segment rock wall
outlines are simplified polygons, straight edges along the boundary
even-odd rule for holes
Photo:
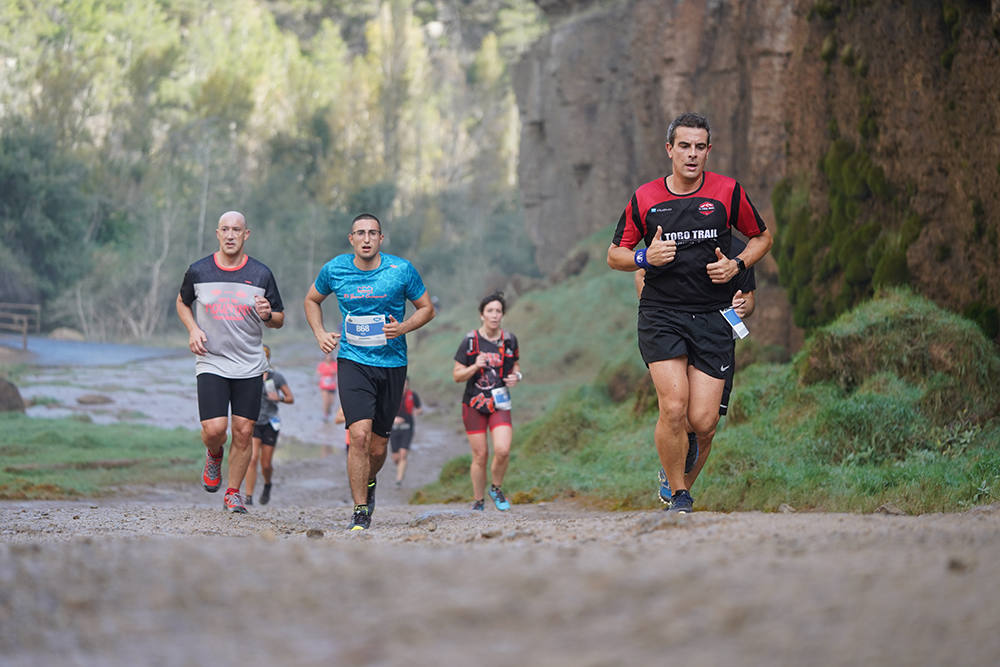
[[[769,192],[786,170],[784,111],[785,76],[792,54],[792,33],[799,20],[793,5],[780,0],[693,1],[623,0],[617,2],[553,0],[538,2],[549,18],[551,30],[515,68],[515,84],[522,124],[519,174],[528,227],[540,256],[556,254],[579,238],[616,222],[636,186],[665,174],[669,166],[664,147],[667,125],[677,114],[690,110],[706,113],[712,125],[712,150],[708,168],[738,178],[768,222],[771,218]],[[796,348],[800,337],[787,318],[787,302],[778,294],[757,300],[763,308],[757,320],[770,320],[768,341]],[[781,312],[765,312],[780,302]],[[760,270],[774,274],[773,263]]]
[[[826,204],[818,165],[830,144],[830,127],[868,152],[885,171],[905,209],[921,215],[925,228],[906,254],[913,286],[940,304],[959,311],[973,301],[1000,307],[1000,265],[996,243],[1000,216],[1000,1],[838,3],[813,0],[538,0],[552,27],[515,68],[514,81],[522,123],[519,174],[528,225],[540,257],[555,255],[581,237],[616,222],[635,186],[664,174],[669,167],[663,145],[669,120],[687,109],[706,113],[714,127],[709,169],[736,177],[744,186],[768,223],[774,225],[770,196],[775,184],[790,173],[816,182],[814,208],[821,212]],[[776,264],[769,258],[759,268],[762,285],[756,332],[766,329],[762,341],[797,349],[802,333],[792,324],[787,299],[776,283]],[[866,139],[859,131],[859,115],[864,109],[878,125],[877,140]],[[851,62],[842,50],[851,45]]]

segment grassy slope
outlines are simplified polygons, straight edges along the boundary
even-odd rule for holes
[[[35,419],[16,413],[0,413],[0,428],[3,432],[3,443],[0,447],[0,498],[57,498],[80,495],[96,495],[111,487],[128,484],[189,480],[203,458],[199,434],[186,429],[166,430],[129,424],[99,425],[75,419]]]
[[[708,463],[694,490],[698,508],[720,510],[776,510],[783,502],[803,510],[870,511],[889,502],[909,512],[950,511],[1000,499],[1000,425],[992,417],[1000,403],[995,385],[1000,377],[1000,356],[973,324],[903,290],[883,294],[816,332],[791,364],[753,364],[738,374],[730,417],[723,419]],[[606,269],[604,254],[608,232],[584,240],[592,255],[586,270],[548,289],[529,293],[517,300],[504,321],[520,338],[526,379],[515,395],[517,424],[514,450],[505,488],[516,502],[576,496],[607,508],[654,507],[658,462],[652,442],[655,402],[635,345],[635,299],[630,276]],[[414,350],[412,365],[434,392],[460,393],[450,380],[451,357],[462,332],[476,325],[474,306],[467,307],[469,317],[436,323],[441,328]],[[453,460],[443,469],[439,481],[417,492],[417,502],[462,501],[469,499],[468,455]]]

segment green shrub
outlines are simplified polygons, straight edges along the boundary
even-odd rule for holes
[[[807,384],[831,381],[850,393],[877,373],[890,372],[910,382],[924,387],[928,393],[924,401],[939,424],[961,412],[967,414],[972,421],[979,422],[992,416],[1000,405],[1000,391],[995,380],[1000,376],[1000,357],[992,344],[972,322],[943,310],[928,300],[902,288],[882,291],[877,298],[838,318],[833,324],[815,333],[796,356],[794,363],[800,381]]]

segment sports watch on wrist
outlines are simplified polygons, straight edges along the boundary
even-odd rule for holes
[[[743,273],[746,269],[747,268],[744,262],[740,257],[736,257],[735,260],[737,264],[738,269],[738,273]]]

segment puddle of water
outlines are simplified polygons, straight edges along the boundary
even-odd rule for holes
[[[52,418],[86,415],[95,423],[108,424],[120,422],[145,424],[166,428],[200,429],[193,355],[188,351],[125,345],[44,340],[47,362],[74,357],[70,364],[35,364],[21,376],[17,387],[26,402],[39,401],[27,409],[28,416]],[[295,399],[293,405],[280,405],[282,438],[292,438],[309,448],[315,447],[317,456],[332,454],[343,455],[345,436],[344,426],[322,421],[322,401],[314,369],[322,355],[311,345],[290,343],[282,346],[274,345],[276,368],[285,375]],[[445,446],[448,440],[426,423],[419,426],[413,447],[413,452]],[[99,404],[81,404],[77,400],[90,393],[110,398],[110,402]],[[280,455],[282,442],[279,438],[276,455]],[[427,415],[434,411],[427,405]]]

